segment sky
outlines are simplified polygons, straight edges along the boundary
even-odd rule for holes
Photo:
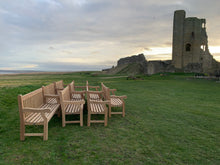
[[[51,71],[72,71],[99,70],[115,66],[120,58],[143,53],[148,61],[155,60],[171,60],[172,56],[172,43],[173,15],[175,10],[186,10],[186,17],[192,17],[205,18],[210,52],[217,61],[220,61],[220,12],[219,8],[220,4],[220,0],[171,0],[167,1],[161,0],[6,0],[0,0],[0,70],[28,70]]]

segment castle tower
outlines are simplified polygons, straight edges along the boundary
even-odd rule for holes
[[[205,24],[206,23],[205,19],[199,19],[195,17],[190,17],[186,18],[185,15],[185,11],[183,10],[178,10],[174,12],[173,27],[173,43],[172,62],[176,69],[182,69],[185,67],[189,65],[198,64],[202,66],[204,61],[204,55],[205,57],[208,51],[208,55],[209,53],[208,48],[208,44],[206,31]]]
[[[184,29],[185,11],[183,10],[178,10],[174,12],[173,29],[173,46],[172,60],[175,67],[181,69],[183,66],[183,51],[184,33]]]

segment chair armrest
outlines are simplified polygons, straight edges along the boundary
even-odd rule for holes
[[[77,88],[86,89],[86,86],[74,86],[74,88]]]
[[[59,95],[51,94],[44,94],[44,97],[48,97],[59,98]]]
[[[48,114],[51,110],[47,108],[30,108],[28,107],[23,109],[22,108],[23,112],[28,112],[41,113],[43,112],[44,113],[48,112]]]
[[[127,96],[126,95],[120,96],[112,95],[109,97],[113,98],[126,99],[127,99]]]
[[[93,101],[89,101],[89,103],[96,104],[110,104],[110,101],[108,100],[104,101],[100,101],[92,100]]]
[[[57,88],[56,86],[56,90],[63,90],[65,88]]]
[[[104,92],[102,91],[87,91],[88,94],[102,94]]]
[[[85,91],[73,91],[72,94],[85,94],[87,92]]]
[[[115,89],[109,89],[110,92],[114,95],[115,95],[115,91],[118,91]]]
[[[95,88],[96,90],[96,91],[101,87],[97,86],[88,86],[88,88]]]

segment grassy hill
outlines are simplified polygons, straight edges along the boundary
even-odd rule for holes
[[[90,72],[78,72],[80,73],[54,74],[31,74],[3,76],[0,77],[0,164],[200,164],[220,164],[220,101],[220,84],[212,80],[202,80],[194,79],[189,75],[170,74],[165,76],[155,75],[147,77],[143,76],[143,80],[127,80],[126,77],[94,74]],[[63,129],[61,125],[62,119],[56,116],[53,117],[49,124],[49,129],[48,141],[43,141],[41,137],[27,137],[23,143],[19,139],[19,116],[17,100],[17,94],[25,94],[40,87],[62,79],[66,85],[74,80],[77,85],[84,85],[87,79],[91,85],[99,85],[102,81],[109,87],[118,89],[116,95],[127,95],[126,106],[126,115],[124,119],[119,115],[113,115],[108,121],[108,126],[104,128],[103,124],[91,124],[91,128],[86,126],[87,122],[86,107],[84,114],[84,126],[80,128],[79,124],[68,124]],[[27,130],[42,130],[40,126],[27,127]]]

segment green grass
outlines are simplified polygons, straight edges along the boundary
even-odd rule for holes
[[[172,74],[165,76],[156,75],[148,77],[143,76],[144,80],[126,80],[126,77],[121,77],[115,78],[108,75],[98,75],[87,72],[77,73],[46,75],[22,75],[0,76],[0,164],[136,164],[205,164],[220,164],[220,83],[209,80],[196,80],[188,77],[192,75]],[[104,128],[103,124],[91,124],[91,128],[86,126],[87,116],[85,110],[84,117],[84,126],[80,128],[79,124],[68,124],[63,129],[61,126],[62,119],[55,115],[49,123],[49,132],[48,141],[43,141],[41,137],[27,137],[23,143],[19,139],[19,116],[17,100],[17,95],[27,93],[42,86],[62,79],[66,85],[75,79],[76,85],[84,85],[87,79],[91,85],[100,85],[100,82],[104,82],[107,86],[117,89],[117,95],[127,95],[126,106],[126,115],[124,119],[119,115],[113,115],[108,121],[108,126]],[[26,131],[42,131],[42,127],[38,126],[29,126]]]

